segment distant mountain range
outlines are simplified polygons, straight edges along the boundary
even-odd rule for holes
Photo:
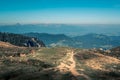
[[[78,25],[74,24],[28,24],[22,25],[18,23],[14,25],[1,25],[0,28],[0,32],[6,32],[25,35],[30,37],[34,37],[38,38],[38,39],[43,41],[46,45],[46,46],[50,47],[61,46],[66,46],[78,48],[100,48],[109,49],[115,47],[120,46],[120,24],[82,24]]]
[[[46,45],[48,47],[60,47],[62,46],[66,47],[81,48],[85,48],[89,49],[93,48],[97,48],[110,49],[115,47],[120,46],[120,36],[109,36],[101,34],[93,34],[93,33],[80,36],[71,37],[64,34],[56,34],[40,33],[28,33],[22,34],[6,33],[1,33],[0,31],[0,41],[7,42],[11,43],[11,44],[19,46],[34,47],[44,47]]]
[[[37,33],[42,33],[57,34],[63,34],[71,36],[75,36],[84,35],[89,33],[93,33],[102,34],[113,36],[118,35],[116,36],[120,35],[120,24],[78,24],[80,25],[74,24],[25,24],[23,25],[18,23],[14,25],[1,25],[0,28],[0,32],[4,32],[17,33],[28,33],[32,32]]]
[[[93,33],[80,36],[72,37],[67,36],[63,34],[56,34],[55,36],[55,34],[39,33],[25,33],[27,34],[23,34],[30,37],[35,37],[43,41],[46,45],[46,46],[50,47],[53,46],[51,47],[60,46],[66,46],[78,48],[99,48],[108,49],[118,46],[120,46],[120,36],[109,36],[101,34],[93,34]]]

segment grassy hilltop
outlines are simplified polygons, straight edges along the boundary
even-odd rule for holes
[[[80,49],[65,47],[44,48],[34,48],[20,47],[14,46],[8,43],[2,43],[2,45],[0,47],[0,80],[120,80],[120,59],[116,57],[112,57],[110,54],[109,52],[100,51],[92,49],[91,50],[85,49]]]

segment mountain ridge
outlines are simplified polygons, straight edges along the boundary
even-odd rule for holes
[[[17,23],[19,24],[11,25],[1,25],[0,28],[0,32],[4,32],[17,33],[19,34],[32,32],[43,33],[57,34],[61,34],[62,33],[67,35],[71,35],[75,36],[80,35],[84,35],[88,33],[94,33],[101,34],[112,35],[116,36],[114,35],[120,35],[120,30],[119,32],[120,26],[120,24],[110,24],[112,25],[108,24],[78,24],[80,25],[74,24],[23,24]]]
[[[108,49],[119,46],[120,44],[120,36],[109,36],[102,34],[100,34],[92,33],[80,36],[72,37],[64,35],[54,34],[50,34],[46,33],[48,34],[44,33],[45,34],[41,33],[25,33],[27,34],[22,34],[30,37],[35,37],[44,41],[47,47],[48,46],[50,47],[51,45],[56,46],[66,46],[73,47],[78,48],[76,47],[81,48],[99,48]]]

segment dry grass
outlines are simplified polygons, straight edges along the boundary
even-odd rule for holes
[[[105,65],[107,64],[111,64],[115,63],[116,64],[120,64],[120,60],[117,59],[112,57],[106,56],[102,56],[104,57],[99,57],[88,60],[85,61],[85,64],[93,69],[100,70],[105,70],[106,72]]]
[[[30,48],[12,47],[3,47],[5,48],[0,48],[1,55],[0,58],[0,80],[119,80],[120,78],[120,60],[116,58],[104,55],[100,53],[96,53],[93,51],[88,50],[84,49],[75,49],[62,47],[50,48],[40,48],[38,49],[34,48]],[[7,56],[10,53],[14,54],[21,53],[22,53],[20,57],[20,55],[16,56],[10,56],[12,55]],[[60,71],[64,66],[66,67],[67,65],[66,71]],[[4,53],[7,52],[7,54]],[[59,70],[58,68],[59,65]],[[31,51],[32,49],[32,53]]]
[[[4,42],[0,41],[0,47],[17,47],[7,42]]]

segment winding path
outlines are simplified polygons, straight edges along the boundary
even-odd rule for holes
[[[67,50],[66,56],[60,61],[60,65],[57,66],[57,67],[60,71],[61,72],[67,72],[67,71],[71,72],[73,76],[77,77],[77,80],[79,80],[79,77],[83,77],[87,80],[91,80],[90,79],[87,75],[81,74],[76,70],[76,61],[74,59],[74,51],[72,50]]]

